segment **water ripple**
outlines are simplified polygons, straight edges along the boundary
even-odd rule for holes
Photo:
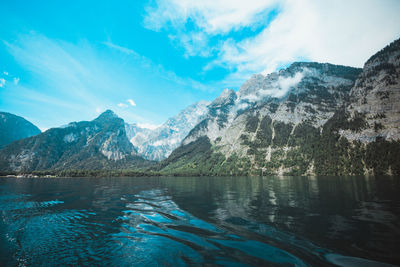
[[[62,190],[58,189],[36,195],[8,192],[6,187],[0,189],[0,243],[1,247],[0,262],[4,265],[9,266],[92,265],[117,266],[185,266],[190,265],[249,266],[274,266],[278,265],[303,266],[312,265],[369,266],[382,264],[375,261],[342,255],[275,226],[269,222],[256,220],[251,215],[252,209],[260,211],[259,206],[253,206],[252,201],[236,202],[239,196],[232,192],[228,194],[230,210],[217,203],[210,213],[216,216],[202,216],[201,209],[183,209],[184,203],[168,192],[166,188],[153,189],[149,186],[144,189],[126,190],[119,191],[114,187],[108,187],[103,184],[95,185],[90,190],[81,192],[79,186]],[[393,231],[397,229],[397,217],[382,208],[385,206],[362,201],[353,215],[359,221],[380,226],[379,222],[386,221]],[[335,216],[334,223],[326,235],[341,237],[352,225],[348,218],[341,216]],[[301,215],[300,207],[286,210],[285,218]],[[278,206],[261,206],[266,217]],[[250,213],[246,213],[244,207],[250,207]],[[190,205],[196,205],[200,202],[192,201]]]
[[[181,209],[169,198],[159,191],[153,190],[144,192],[135,196],[137,200],[126,204],[127,209],[120,218],[124,222],[119,233],[114,234],[114,238],[124,251],[128,248],[135,247],[135,254],[145,251],[150,254],[157,254],[157,259],[164,258],[166,254],[168,259],[181,259],[170,264],[184,263],[187,256],[195,263],[217,263],[221,265],[231,265],[235,261],[241,261],[260,264],[277,263],[293,264],[299,266],[306,266],[299,258],[278,248],[253,240],[245,240],[213,225],[197,218]]]

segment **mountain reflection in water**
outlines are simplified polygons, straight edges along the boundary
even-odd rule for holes
[[[398,179],[383,177],[376,178],[356,177],[251,177],[154,177],[124,178],[100,178],[26,179],[0,178],[0,262],[8,266],[23,265],[118,265],[122,266],[177,265],[201,265],[208,264],[248,266],[269,265],[338,265],[342,266],[400,264],[400,256],[397,252],[400,245],[400,200]]]

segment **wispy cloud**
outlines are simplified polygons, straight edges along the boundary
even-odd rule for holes
[[[3,41],[9,52],[22,67],[31,73],[32,78],[24,80],[24,84],[20,83],[20,77],[10,78],[13,85],[12,91],[13,97],[8,96],[7,101],[15,99],[22,103],[26,102],[32,105],[38,105],[42,108],[47,107],[55,110],[61,107],[65,108],[64,115],[70,115],[62,117],[67,121],[61,121],[57,124],[64,124],[72,120],[83,120],[83,113],[90,118],[102,110],[113,107],[118,95],[132,94],[132,81],[129,70],[125,70],[126,66],[121,66],[117,59],[111,57],[109,53],[102,52],[99,56],[99,49],[93,45],[84,40],[76,44],[48,38],[43,35],[33,32],[29,34],[20,35],[14,42]],[[130,120],[145,119],[134,114],[127,114]],[[115,87],[120,91],[115,95]],[[60,117],[53,119],[59,121]],[[45,125],[50,127],[55,125]]]
[[[221,0],[217,1],[213,0],[194,1],[180,0],[158,0],[154,6],[147,6],[147,15],[144,21],[145,27],[158,31],[167,26],[179,27],[191,20],[195,22],[197,27],[209,34],[221,34],[255,23],[259,23],[257,15],[278,1],[272,0],[253,0],[243,1]]]
[[[129,106],[126,104],[122,103],[118,103],[117,106],[119,107],[126,108]]]
[[[156,64],[146,57],[139,55],[138,53],[131,49],[115,44],[110,41],[106,42],[103,42],[103,44],[112,49],[116,50],[134,58],[134,59],[139,61],[142,68],[150,69],[152,73],[156,75],[160,78],[170,81],[176,84],[203,91],[213,91],[217,88],[211,85],[205,84],[189,77],[180,77],[174,72],[170,70],[165,69],[162,65]]]
[[[93,106],[99,101],[95,94],[91,93],[93,88],[104,89],[104,80],[99,82],[98,77],[107,77],[106,70],[102,70],[94,58],[91,58],[93,52],[89,46],[81,49],[68,43],[50,39],[40,34],[32,33],[28,35],[20,35],[18,40],[12,43],[8,42],[4,42],[9,51],[21,65],[33,73],[36,78],[41,85],[40,91],[47,95],[53,95],[53,97],[69,101],[85,99],[86,105]],[[18,78],[14,83],[18,83]],[[48,92],[43,88],[47,88]]]
[[[285,95],[289,90],[289,89],[294,87],[300,83],[304,76],[304,73],[309,71],[306,69],[301,72],[297,72],[293,77],[279,77],[278,82],[278,86],[280,90],[280,93],[275,95],[277,97],[281,97]]]
[[[276,0],[258,0],[240,1],[224,0],[216,1],[210,0],[198,1],[176,0],[158,0],[155,5],[146,7],[147,15],[144,20],[144,26],[149,29],[157,31],[167,30],[169,37],[176,46],[182,46],[184,49],[184,57],[196,56],[209,57],[218,52],[220,49],[210,42],[210,37],[221,35],[223,36],[233,30],[238,30],[251,25],[251,27],[261,24],[265,22],[260,16],[267,10],[275,5]]]
[[[146,123],[138,123],[137,125],[142,128],[149,129],[153,130],[161,126],[161,125]]]
[[[243,109],[247,106],[247,102],[257,102],[266,98],[267,97],[273,97],[280,98],[284,96],[288,93],[290,89],[297,86],[301,81],[305,75],[309,70],[305,68],[301,71],[297,72],[292,76],[284,77],[280,76],[277,81],[270,84],[266,84],[266,87],[262,88],[255,88],[251,90],[244,92],[244,93],[240,91],[238,100],[240,108],[238,109]],[[265,76],[257,75],[257,76],[263,78],[264,80]]]
[[[172,31],[169,35],[172,40],[183,40],[181,44],[188,56],[209,56],[213,55],[212,60],[204,69],[209,70],[216,66],[221,66],[231,70],[232,74],[227,79],[233,81],[242,80],[254,73],[269,73],[291,62],[301,60],[307,60],[355,66],[360,66],[374,53],[396,38],[400,37],[400,17],[397,13],[400,9],[400,1],[394,0],[387,0],[384,4],[378,0],[367,0],[363,1],[353,0],[322,1],[310,0],[258,0],[238,1],[226,0],[216,1],[212,0],[198,1],[174,0],[156,0],[156,4],[147,8],[147,14],[144,20],[144,24],[147,28],[157,31]],[[266,10],[276,10],[277,14],[258,34],[238,40],[229,33],[255,26],[261,22],[269,20]],[[219,40],[212,50],[211,55],[209,49],[209,40],[217,35]]]
[[[49,38],[39,33],[32,32],[28,34],[22,34],[12,41],[2,41],[7,50],[29,75],[25,76],[4,76],[0,82],[2,87],[7,83],[13,86],[5,96],[8,103],[12,102],[16,105],[29,105],[36,110],[50,108],[55,111],[61,107],[66,108],[61,119],[58,113],[50,114],[48,121],[53,120],[59,121],[58,125],[67,123],[72,120],[83,120],[82,114],[86,114],[86,118],[97,116],[100,110],[119,108],[118,112],[128,121],[146,123],[157,123],[167,119],[167,115],[159,111],[161,107],[155,103],[163,102],[157,99],[152,104],[148,95],[162,84],[164,90],[160,92],[160,97],[177,92],[185,92],[186,88],[190,90],[195,89],[205,91],[210,88],[205,85],[192,79],[178,76],[173,71],[167,70],[162,66],[154,63],[149,59],[128,48],[120,46],[110,41],[101,43],[91,43],[84,39],[74,43]],[[143,104],[133,112],[125,107],[136,107],[136,100]],[[48,128],[55,125],[42,125]],[[120,103],[122,97],[127,100]],[[213,86],[209,89],[219,89]],[[154,110],[149,107],[157,106]]]
[[[18,77],[13,77],[15,76],[6,71],[5,71],[1,74],[3,74],[3,77],[0,77],[0,87],[4,87],[6,84],[7,83],[13,84],[14,85],[18,85],[20,78]]]
[[[138,57],[140,57],[140,55],[133,50],[125,47],[120,46],[111,42],[112,41],[108,41],[106,42],[102,42],[102,44],[103,44],[110,48],[118,50],[123,53],[130,55],[134,55]]]

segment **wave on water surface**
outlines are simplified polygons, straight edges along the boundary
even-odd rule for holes
[[[343,256],[266,224],[253,223],[240,218],[231,218],[221,223],[203,220],[180,208],[164,190],[152,189],[130,195],[126,194],[110,200],[109,207],[102,206],[101,201],[94,199],[87,209],[73,209],[67,201],[56,199],[52,200],[34,201],[30,195],[5,194],[0,197],[1,220],[2,234],[6,237],[7,249],[12,257],[7,257],[6,265],[42,265],[62,264],[72,265],[89,264],[132,266],[170,265],[175,266],[213,264],[224,266],[284,265],[305,266],[312,264],[333,264],[341,266],[372,265],[376,266],[381,263],[363,259]]]

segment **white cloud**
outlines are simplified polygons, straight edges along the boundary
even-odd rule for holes
[[[144,128],[153,130],[161,126],[162,125],[158,125],[149,123],[140,123],[136,124],[141,128]]]
[[[155,30],[160,30],[170,24],[174,27],[179,27],[190,19],[194,21],[199,28],[210,34],[225,33],[256,22],[257,15],[277,2],[276,0],[250,0],[244,1],[222,0],[204,0],[200,1],[180,0],[158,0],[156,5],[147,7],[147,15],[145,18],[144,23],[147,28]]]
[[[273,97],[280,98],[286,95],[290,89],[294,87],[301,81],[304,76],[304,72],[298,72],[292,77],[279,77],[279,78],[276,84],[270,89],[262,90],[260,90],[256,93],[258,94],[258,98],[269,96]]]
[[[244,110],[248,108],[249,106],[249,104],[245,102],[242,102],[237,105],[237,110]]]
[[[132,106],[136,106],[136,104],[132,99],[128,99],[127,102]]]
[[[98,113],[101,113],[102,112],[102,108],[98,107],[97,106],[95,110],[97,114]]]
[[[209,37],[220,34],[224,35],[232,30],[237,30],[243,27],[260,24],[260,16],[265,11],[276,5],[277,0],[253,0],[243,1],[221,0],[211,0],[193,1],[187,0],[157,0],[156,5],[146,7],[147,13],[144,19],[144,26],[150,29],[157,31],[170,28],[175,29],[176,33],[169,33],[170,39],[178,46],[182,46],[185,50],[185,57],[198,55],[207,57],[218,51],[217,47],[212,47],[209,43]],[[190,25],[192,21],[195,25],[193,30]]]
[[[361,2],[355,1],[341,1],[319,3],[305,0],[301,1],[286,1],[283,11],[271,24],[258,35],[238,43],[226,42],[218,60],[217,64],[235,66],[240,73],[248,71],[255,72],[269,73],[275,70],[281,65],[304,58],[314,61],[324,62],[361,67],[367,59],[390,42],[400,34],[400,18],[395,10],[400,10],[400,2],[393,3],[397,8],[388,5],[382,5],[381,1],[370,0]]]
[[[18,84],[20,80],[20,78],[18,77],[14,77],[13,80],[14,84],[17,85],[18,85]]]
[[[3,74],[7,76],[10,74],[6,71],[4,71]]]
[[[292,77],[279,77],[278,82],[278,87],[280,88],[279,93],[275,93],[276,98],[277,97],[281,97],[285,95],[289,90],[291,88],[295,87],[301,81],[304,76],[304,72],[308,72],[305,70],[302,72],[298,72]]]
[[[4,87],[5,86],[6,80],[4,78],[0,78],[0,87]]]
[[[238,104],[240,102],[239,109],[243,109],[247,107],[245,104],[247,102],[256,102],[261,100],[267,97],[272,97],[279,98],[284,97],[288,93],[291,88],[293,88],[299,84],[305,75],[309,70],[304,68],[301,72],[296,72],[294,76],[284,77],[280,76],[277,81],[273,83],[266,88],[255,88],[258,90],[253,90],[249,92],[244,93],[243,95],[239,95]]]
[[[208,44],[209,39],[216,36],[221,40],[212,52],[216,59],[206,66],[205,71],[215,66],[221,66],[231,69],[232,75],[228,78],[232,80],[243,79],[254,73],[269,73],[288,63],[304,59],[308,60],[361,67],[366,60],[376,52],[395,39],[400,37],[400,0],[341,0],[329,1],[307,0],[268,0],[264,1],[252,0],[219,0],[190,1],[186,0],[156,0],[157,6],[148,7],[144,23],[147,28],[159,31],[166,29],[173,30],[176,34],[170,34],[171,39],[183,39],[182,45],[188,56],[210,56],[209,50],[204,54],[204,49],[209,49]],[[228,36],[227,33],[240,30],[245,27],[253,27],[260,24],[264,27],[257,35],[238,40],[233,39],[235,35]],[[270,24],[262,24],[267,20],[265,13],[275,8],[279,12]],[[187,28],[188,22],[194,23],[195,27]]]
[[[128,105],[123,103],[118,103],[117,106],[120,107],[124,108],[128,107]]]
[[[136,106],[136,104],[132,99],[128,99],[125,101],[129,103],[129,105],[124,103],[118,103],[117,106],[122,108],[126,108],[130,105],[131,106]]]

